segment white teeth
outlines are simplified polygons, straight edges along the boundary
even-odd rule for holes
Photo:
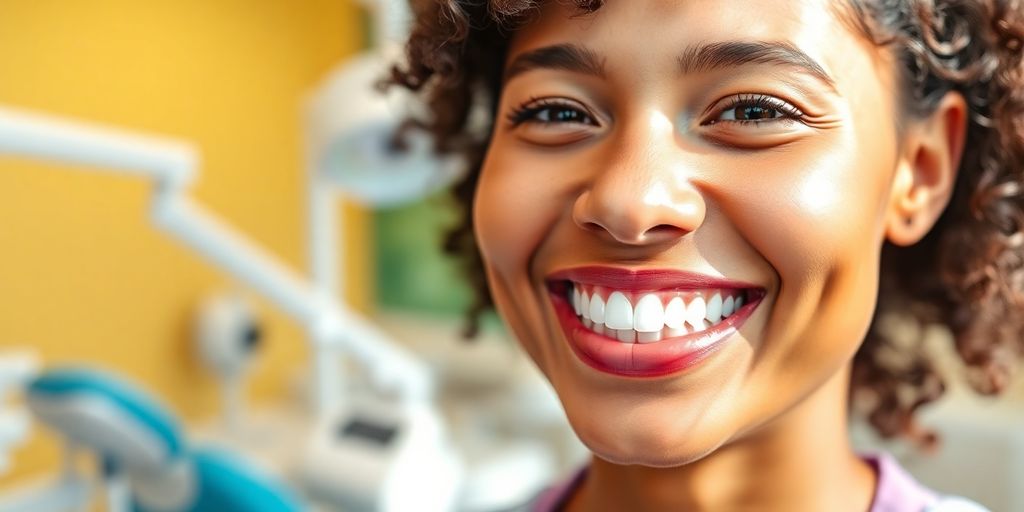
[[[705,330],[711,327],[713,325],[705,319],[702,319],[700,323],[702,324],[698,327],[694,327],[694,332],[700,332]]]
[[[662,340],[662,334],[660,330],[656,332],[637,332],[637,343],[650,343]]]
[[[698,296],[693,299],[688,306],[686,312],[686,321],[695,328],[701,328],[706,315],[706,305],[704,299]]]
[[[664,306],[662,300],[666,295],[673,296],[671,292],[661,294],[649,292],[638,298],[634,308],[628,295],[614,290],[606,300],[595,291],[588,292],[574,284],[568,298],[584,326],[596,333],[626,343],[653,343],[664,339],[679,337],[704,331],[738,311],[745,303],[742,295],[730,295],[726,292],[707,291],[684,295],[691,297],[688,305],[681,295],[674,296]],[[709,292],[713,292],[710,298],[704,299]]]
[[[635,343],[636,341],[637,333],[631,329],[616,330],[616,336],[619,341],[627,343]]]
[[[728,296],[724,301],[722,305],[722,317],[728,317],[733,313],[734,309],[734,297]]]
[[[705,317],[712,325],[720,321],[722,317],[722,300],[719,293],[715,293],[712,298],[708,301],[706,315]]]
[[[620,292],[613,292],[606,303],[605,310],[605,326],[611,329],[628,330],[633,330],[633,309],[628,299],[625,295]]]
[[[684,327],[677,328],[665,328],[665,337],[679,337],[688,334],[688,330]]]
[[[633,323],[632,328],[641,333],[655,333],[661,331],[664,327],[664,310],[660,298],[653,294],[646,294],[638,302],[634,310]]]
[[[682,298],[678,296],[670,300],[664,311],[664,325],[672,329],[678,329],[682,328],[685,321],[686,308]]]
[[[589,309],[589,318],[596,324],[603,324],[605,321],[605,304],[603,300],[599,295],[595,294],[590,300]]]

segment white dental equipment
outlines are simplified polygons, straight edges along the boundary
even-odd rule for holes
[[[200,304],[196,317],[195,332],[196,348],[203,362],[219,379],[222,392],[222,411],[224,426],[229,433],[237,434],[241,426],[245,400],[244,387],[246,375],[264,334],[251,303],[236,293],[211,295]]]
[[[8,453],[16,446],[24,442],[27,437],[30,425],[30,418],[28,412],[9,403],[9,397],[15,393],[37,370],[38,365],[34,357],[27,353],[0,353],[0,475],[4,475],[10,464]]]
[[[437,432],[443,422],[433,402],[433,382],[427,367],[393,342],[368,321],[344,306],[325,290],[315,288],[285,264],[191,200],[185,193],[199,165],[195,149],[178,141],[155,138],[19,110],[0,108],[0,153],[122,172],[154,180],[152,214],[155,224],[207,258],[212,263],[258,291],[304,326],[312,343],[317,419],[330,424],[356,421],[355,410],[342,406],[337,354],[344,353],[366,370],[374,392],[384,397],[379,405],[407,418],[402,423],[410,433],[422,428],[429,433]],[[422,509],[449,509],[459,486],[458,464],[434,465],[439,460],[456,460],[456,455],[447,443],[435,442],[435,435],[409,437],[430,445],[415,447],[401,445],[416,457],[401,457],[402,462],[419,468],[413,472],[431,474],[436,485],[419,498]],[[423,487],[410,484],[403,492],[407,497]],[[446,437],[442,428],[437,436]]]

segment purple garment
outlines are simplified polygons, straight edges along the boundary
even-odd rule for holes
[[[869,512],[921,512],[934,505],[939,501],[938,495],[920,484],[910,475],[887,453],[861,455],[876,471],[878,477],[876,490]],[[533,503],[529,510],[536,512],[556,512],[562,509],[570,496],[580,486],[586,475],[587,470],[585,466],[563,482],[544,491]]]

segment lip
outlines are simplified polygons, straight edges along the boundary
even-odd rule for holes
[[[574,354],[584,363],[599,371],[617,376],[646,378],[663,377],[693,368],[724,347],[758,306],[766,294],[763,288],[748,283],[684,271],[653,269],[640,270],[593,266],[576,268],[554,273],[549,278],[549,293],[562,329]],[[630,291],[648,291],[670,289],[745,289],[747,303],[731,316],[703,331],[646,344],[621,342],[590,330],[582,324],[566,297],[566,289],[564,284],[566,280]]]
[[[568,280],[583,284],[597,285],[620,290],[637,291],[649,291],[671,289],[681,290],[714,288],[729,289],[761,289],[759,285],[692,272],[670,269],[634,269],[598,266],[584,266],[559,271],[548,276],[548,281],[564,281]]]

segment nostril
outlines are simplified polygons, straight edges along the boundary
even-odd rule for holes
[[[676,238],[684,236],[688,231],[679,227],[668,224],[662,224],[653,227],[644,232],[644,238],[651,238],[661,239],[668,238]]]

